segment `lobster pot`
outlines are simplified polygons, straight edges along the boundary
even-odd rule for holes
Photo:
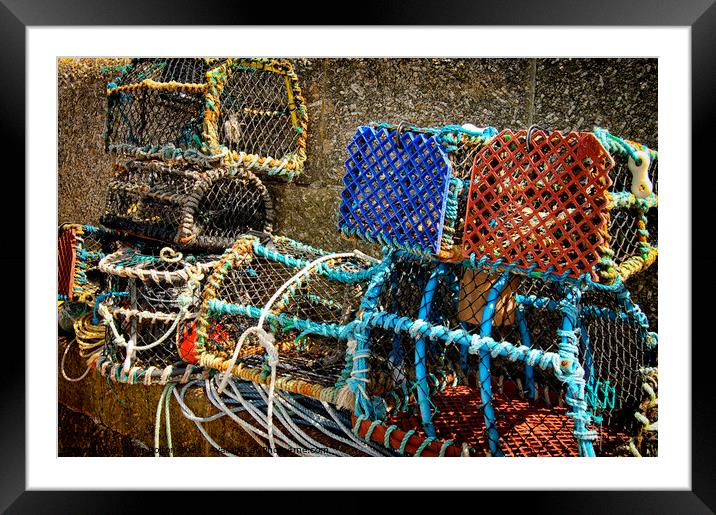
[[[237,352],[237,344],[245,330],[256,325],[263,309],[267,306],[264,328],[274,336],[278,356],[276,388],[334,402],[345,379],[347,341],[351,334],[349,323],[353,321],[366,283],[372,273],[371,263],[363,258],[345,257],[327,260],[296,279],[295,275],[311,262],[327,255],[324,251],[310,247],[286,238],[274,237],[261,241],[254,237],[246,237],[239,240],[223,257],[204,292],[202,309],[196,332],[187,336],[184,356],[192,363],[222,371],[229,370],[240,378],[259,383],[268,383],[270,371],[266,349],[255,334],[248,335]],[[272,302],[268,303],[284,285],[288,285]],[[235,365],[231,367],[232,358],[236,358]]]
[[[602,129],[595,129],[595,134],[612,155],[615,164],[610,173],[612,183],[610,194],[613,205],[610,215],[609,228],[612,268],[609,272],[620,276],[623,281],[633,275],[647,269],[657,258],[658,248],[658,152],[635,142],[621,139]]]
[[[566,414],[568,408],[564,403],[565,387],[552,370],[501,357],[468,352],[468,344],[473,335],[489,336],[497,342],[519,347],[526,345],[544,354],[558,351],[558,330],[563,326],[560,313],[540,313],[520,303],[523,297],[559,296],[559,290],[554,283],[508,273],[424,260],[400,251],[390,256],[391,261],[374,301],[362,306],[369,329],[366,333],[369,356],[366,363],[356,362],[356,368],[367,368],[367,393],[371,410],[362,414],[390,431],[392,426],[397,437],[388,439],[395,449],[402,443],[405,453],[430,456],[467,454],[472,455],[547,456],[578,455],[578,445],[573,435],[574,423]],[[421,336],[413,326],[424,323],[426,334],[440,329],[435,338]],[[461,336],[447,341],[450,331]]]
[[[107,88],[107,123],[106,142],[109,148],[115,150],[128,150],[132,148],[159,147],[170,144],[182,149],[200,148],[204,121],[206,82],[206,74],[211,68],[219,65],[221,61],[205,59],[134,59]]]
[[[372,124],[358,128],[347,148],[349,157],[345,162],[344,186],[339,213],[339,228],[344,238],[359,238],[395,249],[402,249],[426,257],[436,257],[441,260],[455,260],[460,258],[467,185],[475,153],[481,148],[486,138],[497,132],[492,128],[446,126],[441,129],[425,129],[396,127],[384,124]]]
[[[134,59],[108,86],[107,147],[112,150],[131,155],[167,150],[176,158],[185,157],[216,164],[217,158],[235,162],[249,169],[290,180],[302,172],[305,160],[307,113],[296,73],[289,62],[262,58],[201,59],[197,58]]]
[[[365,383],[366,393],[356,409],[356,421],[364,437],[372,424],[383,429],[369,434],[377,443],[390,430],[388,440],[394,448],[422,455],[472,455],[541,456],[614,455],[636,431],[634,412],[642,400],[643,375],[654,367],[653,347],[657,336],[649,332],[646,318],[632,302],[622,284],[608,287],[551,276],[517,274],[499,267],[423,260],[406,252],[389,252],[363,300],[357,326],[358,342],[363,337],[368,358],[355,361],[351,378]],[[573,416],[577,406],[571,399],[583,400],[580,417]]]
[[[179,380],[184,382],[196,376],[199,371],[197,367],[188,366],[181,359],[179,343],[186,329],[198,316],[202,286],[219,257],[208,255],[183,255],[166,248],[157,253],[141,253],[134,248],[125,247],[101,260],[99,267],[109,278],[108,292],[98,307],[97,315],[106,325],[106,343],[97,362],[99,372],[117,381],[130,383],[141,382],[146,384]]]
[[[246,169],[234,166],[206,170],[195,164],[178,164],[173,161],[151,160],[133,160],[116,166],[116,171],[108,189],[105,213],[101,219],[102,224],[108,227],[125,231],[143,238],[173,243],[186,248],[221,251],[231,246],[238,236],[249,230],[270,231],[273,218],[272,201],[266,188],[256,176]]]
[[[72,224],[63,224],[58,231],[58,300],[82,303],[93,305],[96,296],[103,291],[105,284],[103,275],[98,268],[100,260],[129,239],[126,235],[113,231],[88,225]]]

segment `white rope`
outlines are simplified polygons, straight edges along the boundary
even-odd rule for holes
[[[67,345],[64,351],[61,361],[61,373],[65,380],[72,382],[76,382],[80,381],[85,378],[93,366],[90,364],[82,375],[76,378],[71,378],[66,374],[65,369],[65,360],[69,350],[72,344],[77,339],[72,339]]]
[[[242,345],[249,334],[256,334],[262,347],[266,350],[271,371],[269,386],[267,415],[269,444],[272,456],[278,457],[274,446],[273,423],[273,407],[276,373],[276,367],[278,363],[278,352],[274,345],[274,336],[263,329],[264,322],[272,307],[289,286],[303,278],[311,269],[326,261],[357,256],[354,252],[329,254],[322,256],[305,265],[302,269],[289,279],[276,291],[263,308],[256,326],[251,327],[244,331],[238,341],[218,389],[219,394],[223,393],[236,362]]]
[[[183,253],[174,251],[171,247],[163,247],[160,252],[160,258],[164,261],[168,263],[177,263],[183,259]]]
[[[277,395],[278,403],[276,403],[276,415],[279,420],[293,437],[307,448],[313,448],[318,449],[322,447],[320,443],[315,440],[295,425],[289,413],[283,412],[283,405],[284,401],[280,395]],[[324,447],[326,451],[325,454],[341,457],[348,457],[348,455],[340,451]],[[263,400],[268,404],[268,400],[264,394],[263,389],[257,384],[256,389]]]
[[[169,383],[163,390],[160,396],[157,406],[155,422],[154,443],[154,453],[155,457],[160,457],[160,451],[159,447],[160,443],[161,414],[163,408],[165,412],[165,430],[166,432],[169,456],[173,458],[173,447],[171,433],[171,425],[169,407],[170,395],[175,386],[175,383]]]
[[[372,262],[376,264],[382,262],[378,259],[373,257],[366,254],[362,252],[357,249],[353,249],[353,253],[356,257]]]
[[[229,409],[221,399],[219,393],[214,390],[214,385],[209,382],[209,388],[208,392],[211,392],[210,400],[227,414],[230,418],[234,420],[252,436],[262,447],[264,443],[260,441],[256,435],[268,439],[268,434],[253,426],[237,416]],[[246,410],[255,420],[268,429],[267,424],[262,418],[261,414],[257,412],[253,405],[245,400],[238,390],[233,388],[233,382],[228,382],[237,397],[234,397],[227,393],[231,397],[239,401]],[[276,431],[276,444],[281,447],[295,453],[297,445],[289,440],[280,431]]]
[[[134,336],[127,341],[119,332],[114,322],[114,317],[103,303],[98,306],[98,310],[107,325],[109,325],[114,336],[115,345],[126,347],[126,357],[123,363],[122,369],[124,373],[128,373],[132,366],[133,361],[137,351],[146,351],[158,346],[165,342],[167,338],[173,334],[180,323],[189,316],[189,310],[193,303],[193,295],[195,290],[199,287],[204,276],[199,267],[194,268],[189,267],[189,279],[184,290],[177,298],[177,303],[180,307],[180,311],[175,317],[173,322],[170,327],[160,338],[149,344],[140,346],[136,345]]]

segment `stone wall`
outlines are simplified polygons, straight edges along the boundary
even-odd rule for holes
[[[590,130],[595,126],[607,127],[612,133],[657,148],[657,59],[298,59],[294,60],[309,111],[308,159],[305,172],[294,184],[272,183],[268,185],[276,205],[276,233],[331,250],[359,249],[376,253],[368,245],[340,240],[337,228],[337,214],[346,146],[356,126],[371,121],[394,122],[404,121],[423,126],[470,123],[505,128],[538,124],[546,128]],[[105,85],[111,77],[101,69],[122,60],[65,59],[58,62],[59,108],[59,189],[58,221],[97,224],[103,208],[106,182],[112,162],[104,151]],[[629,282],[634,295],[657,329],[657,266]],[[81,406],[73,406],[74,411],[82,411]],[[83,395],[79,389],[72,394]]]

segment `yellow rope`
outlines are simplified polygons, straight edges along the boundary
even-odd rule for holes
[[[173,81],[167,83],[161,82],[157,82],[151,79],[144,79],[142,82],[124,85],[109,89],[107,89],[107,95],[110,95],[125,91],[149,90],[160,91],[175,91],[187,93],[193,93],[202,94],[206,92],[208,88],[208,84],[201,84],[181,83]]]
[[[102,324],[97,325],[92,322],[93,317],[93,313],[87,313],[75,321],[73,325],[77,342],[79,346],[81,355],[87,358],[87,353],[95,351],[99,347],[103,346],[105,342],[105,328]]]

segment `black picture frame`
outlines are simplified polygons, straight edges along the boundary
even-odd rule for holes
[[[692,237],[698,244],[692,248],[691,274],[699,279],[699,287],[692,290],[692,318],[691,330],[685,327],[683,341],[668,343],[692,350],[692,491],[473,493],[471,503],[479,496],[479,507],[496,506],[509,500],[510,508],[528,513],[543,509],[553,513],[711,513],[716,511],[716,439],[712,436],[715,418],[711,380],[713,352],[706,325],[696,323],[709,317],[708,289],[714,281],[709,274],[716,262],[707,239],[713,230],[707,225],[713,217],[707,196],[716,182],[711,155],[716,77],[716,7],[713,0],[673,0],[624,2],[619,0],[585,1],[563,0],[541,3],[525,0],[500,3],[412,1],[409,6],[393,1],[356,4],[349,17],[353,24],[528,25],[641,25],[691,26],[692,106],[692,168],[698,171],[698,188],[692,188]],[[260,21],[271,24],[287,21],[316,24],[315,15],[296,6],[281,11],[288,17],[276,18],[277,8],[260,3],[214,2],[207,4],[177,0],[170,2],[128,0],[118,1],[64,0],[49,2],[38,0],[0,0],[0,105],[2,141],[18,164],[3,173],[7,188],[27,194],[23,175],[16,171],[25,169],[25,85],[26,27],[44,25],[238,25]],[[0,381],[1,400],[0,405],[0,509],[13,513],[111,513],[162,506],[166,512],[176,503],[187,509],[190,501],[204,503],[210,494],[215,510],[222,506],[213,493],[175,492],[161,500],[149,493],[58,491],[48,492],[26,491],[25,386],[27,356],[20,352],[10,360],[4,360]],[[0,257],[3,266],[26,273],[24,244],[25,224],[21,231],[15,228],[12,255]],[[317,511],[315,493],[271,494],[271,509],[278,509],[283,502]],[[6,314],[25,304],[24,284],[16,284],[12,296],[2,296]],[[362,492],[343,493],[336,508],[343,512],[356,507]],[[20,342],[20,329],[7,324],[5,334]],[[439,497],[447,494],[412,493],[409,498],[422,503],[428,494]],[[686,262],[682,280],[693,281]],[[241,493],[243,507],[251,505],[246,494]],[[694,179],[689,169],[675,172]],[[16,195],[24,214],[24,195]],[[6,279],[21,282],[20,273]],[[266,494],[259,494],[259,501],[266,503]],[[26,325],[32,313],[25,312]],[[397,500],[383,504],[386,508]]]

